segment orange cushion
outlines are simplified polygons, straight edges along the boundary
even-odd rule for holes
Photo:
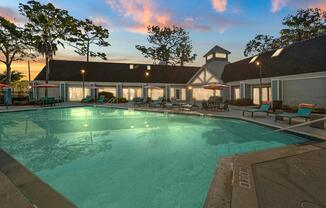
[[[312,104],[301,103],[300,105],[299,103],[299,108],[315,108],[315,106],[316,105]]]

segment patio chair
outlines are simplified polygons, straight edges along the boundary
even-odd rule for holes
[[[165,103],[164,106],[168,108],[175,108],[180,106],[175,98],[171,98],[170,102],[169,103]]]
[[[275,122],[277,122],[279,120],[283,120],[283,118],[288,118],[289,122],[290,125],[292,121],[292,118],[304,118],[306,122],[309,118],[310,119],[312,111],[313,111],[316,106],[312,104],[305,104],[303,103],[299,105],[299,108],[297,112],[295,113],[290,113],[284,112],[286,113],[277,114],[275,117]]]
[[[164,97],[159,97],[158,100],[153,101],[150,105],[152,107],[162,107],[164,104]]]
[[[200,108],[198,104],[197,105],[195,100],[191,100],[189,104],[182,104],[181,107],[183,110],[188,110],[189,111],[195,109],[199,109]]]
[[[138,106],[143,105],[144,101],[144,99],[139,97],[135,97],[133,100],[133,102],[134,106]]]
[[[245,114],[245,112],[247,112],[251,113],[251,117],[253,117],[254,113],[260,112],[264,112],[268,115],[267,116],[269,115],[270,103],[265,103],[261,104],[261,105],[259,109],[253,108],[254,109],[243,110],[243,117]]]
[[[221,104],[218,109],[219,110],[225,111],[229,111],[229,107],[228,103],[224,103],[221,107]]]
[[[97,103],[105,103],[106,101],[105,96],[103,95],[101,95],[99,99],[98,98]]]
[[[91,103],[93,100],[94,99],[90,96],[88,96],[84,98],[80,101],[83,103]]]

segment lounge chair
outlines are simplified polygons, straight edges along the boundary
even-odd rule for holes
[[[299,105],[299,108],[297,112],[295,113],[285,113],[277,114],[275,117],[275,122],[277,122],[277,120],[283,120],[284,117],[289,119],[289,124],[291,124],[292,118],[304,118],[306,122],[309,118],[310,120],[311,113],[315,107],[315,105],[311,104],[305,104],[303,103]]]
[[[268,115],[267,116],[269,115],[270,103],[265,103],[261,104],[261,105],[259,109],[254,108],[254,109],[243,110],[243,117],[245,114],[245,112],[247,112],[251,113],[251,117],[253,117],[254,113],[260,112],[264,112]]]
[[[228,103],[224,103],[221,107],[221,104],[218,109],[219,110],[225,111],[229,111],[229,107]]]
[[[180,107],[180,105],[177,101],[176,99],[172,98],[171,99],[169,103],[165,103],[164,106],[168,108],[173,108]]]
[[[150,105],[152,107],[162,107],[164,104],[164,97],[159,97],[158,100],[153,101]]]
[[[181,108],[184,110],[189,111],[194,109],[198,109],[200,108],[198,104],[197,105],[195,100],[191,100],[189,104],[181,104]]]
[[[84,98],[80,101],[83,103],[91,103],[93,100],[94,99],[90,96],[88,96]]]
[[[144,104],[144,99],[139,97],[135,97],[133,100],[134,107],[135,106],[139,106]]]
[[[105,103],[106,101],[105,96],[103,95],[101,95],[97,101],[97,103]]]
[[[47,98],[42,97],[42,99],[41,97],[39,101],[36,102],[41,106],[52,106],[56,104],[57,102],[55,98],[53,97],[45,97]]]

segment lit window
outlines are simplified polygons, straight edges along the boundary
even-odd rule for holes
[[[129,67],[129,69],[134,69],[134,65],[132,64],[130,64]]]
[[[272,57],[276,57],[279,56],[284,49],[285,48],[279,48],[281,49],[277,49],[273,55],[272,56]]]
[[[254,63],[258,57],[259,56],[254,56],[250,61],[249,63]]]
[[[225,58],[228,56],[226,54],[222,53],[215,53],[215,57],[218,58]]]
[[[151,66],[149,65],[147,65],[147,70],[151,70]]]
[[[213,58],[213,54],[211,54],[207,56],[207,60],[209,60]]]

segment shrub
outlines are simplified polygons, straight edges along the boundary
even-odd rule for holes
[[[244,98],[235,100],[227,101],[225,102],[228,103],[232,105],[243,106],[252,106],[253,104],[253,100],[248,98]]]
[[[118,98],[118,103],[127,103],[128,102],[126,98]]]
[[[317,108],[313,110],[313,113],[322,114],[326,114],[326,109],[324,108]]]
[[[282,103],[284,103],[280,100],[274,100],[276,101],[272,101],[272,106],[274,113],[276,109],[282,109]]]

